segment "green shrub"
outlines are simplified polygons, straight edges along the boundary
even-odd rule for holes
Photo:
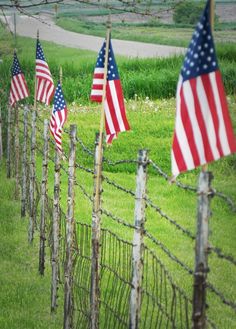
[[[174,22],[178,24],[189,24],[194,25],[198,22],[199,18],[200,17],[204,7],[205,2],[201,1],[202,2],[197,2],[188,0],[188,1],[181,2],[175,7],[173,17]]]

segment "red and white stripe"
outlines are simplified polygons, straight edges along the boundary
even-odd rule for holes
[[[120,80],[113,80],[107,81],[106,88],[106,96],[104,105],[105,115],[106,141],[110,145],[112,143],[113,139],[117,137],[117,133],[125,131],[130,129],[125,110],[123,93],[121,84]],[[103,87],[104,79],[104,68],[95,68],[92,89],[90,99],[97,102],[102,102]]]
[[[52,115],[50,121],[50,125],[49,123],[50,130],[55,140],[56,144],[56,146],[59,152],[62,152],[62,137],[61,139],[62,132],[62,128],[67,118],[67,108],[64,108],[66,109],[60,111],[56,111],[54,114],[52,111]]]
[[[52,77],[48,66],[46,62],[42,60],[36,59],[36,76],[37,82],[36,99],[46,104],[47,105],[49,105],[54,92],[54,85]]]
[[[29,93],[23,72],[12,77],[11,81],[10,92],[10,105],[13,106],[16,102],[25,98],[29,96]]]
[[[95,68],[93,78],[92,88],[90,98],[92,101],[101,102],[102,102],[103,87],[104,81],[104,68]]]
[[[236,152],[236,142],[230,118],[222,81],[220,72],[216,71],[183,82],[180,76],[177,88],[177,103],[175,129],[171,154],[172,164],[172,173],[175,177],[181,172],[193,169],[196,167],[218,159],[231,153]]]

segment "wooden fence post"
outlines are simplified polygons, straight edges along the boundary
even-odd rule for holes
[[[17,105],[15,108],[15,198],[18,199],[19,197],[19,184],[20,186],[19,179],[19,146],[20,148],[19,141],[19,108]]]
[[[45,262],[45,244],[46,238],[45,233],[46,211],[47,195],[47,191],[48,169],[48,154],[49,150],[48,141],[49,136],[48,135],[49,128],[47,119],[45,119],[44,122],[44,136],[43,134],[44,142],[43,156],[42,167],[42,173],[41,194],[41,205],[40,226],[40,238],[39,259],[39,273],[44,276]]]
[[[30,212],[28,234],[28,239],[29,243],[32,243],[34,236],[34,231],[36,222],[35,199],[35,158],[36,136],[36,112],[34,109],[32,112],[32,122],[31,141],[31,145],[30,166],[30,177],[29,198],[29,208]]]
[[[74,214],[74,194],[75,172],[75,162],[76,140],[76,125],[70,125],[70,147],[68,172],[68,190],[67,207],[66,230],[66,251],[65,268],[65,272],[64,279],[65,277],[64,292],[64,329],[71,329],[73,325],[73,296],[72,292],[73,278],[73,246],[75,233]]]
[[[2,160],[3,154],[3,149],[2,134],[2,117],[1,108],[1,104],[0,107],[0,161]]]
[[[28,108],[26,105],[24,108],[24,133],[23,146],[22,165],[22,186],[21,205],[21,217],[25,217],[26,216],[27,196],[27,154],[28,131]]]
[[[57,295],[59,280],[59,245],[60,223],[60,170],[61,166],[60,161],[60,156],[59,152],[55,149],[55,155],[54,178],[54,198],[53,207],[52,230],[52,251],[51,262],[52,268],[51,291],[51,312],[55,312],[57,307]]]
[[[8,120],[7,137],[7,178],[10,178],[11,176],[11,108],[12,107],[8,106]]]
[[[99,135],[97,132],[95,142],[94,170],[94,199],[93,203],[92,224],[92,248],[91,271],[91,284],[90,299],[91,329],[99,329],[99,299],[100,293],[99,288],[100,266],[100,238],[101,222],[101,170],[98,169],[99,163],[99,154],[98,156],[99,148]],[[95,199],[96,191],[96,186],[97,182],[99,185],[99,198],[98,203]],[[97,175],[100,175],[100,176],[97,180]],[[96,202],[98,206],[96,206]],[[102,152],[101,157],[102,159]]]
[[[129,329],[138,329],[141,309],[141,288],[143,268],[142,254],[143,252],[143,235],[145,219],[145,209],[146,201],[145,203],[146,189],[147,171],[148,159],[147,154],[147,150],[140,150],[138,154],[138,165],[136,181],[135,208],[134,217],[134,221],[136,228],[134,232],[133,243],[132,266],[132,284],[130,300],[130,320]]]
[[[210,184],[213,177],[211,173],[206,171],[202,171],[199,176],[198,191],[198,202],[197,225],[197,233],[195,251],[195,267],[194,280],[193,303],[193,317],[192,315],[194,329],[201,329],[206,328],[206,316],[205,312],[206,304],[206,283],[208,268],[208,241],[209,229],[208,225],[210,214],[210,201],[212,194]]]

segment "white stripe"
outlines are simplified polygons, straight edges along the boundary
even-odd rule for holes
[[[197,77],[196,88],[199,101],[202,115],[205,125],[208,138],[208,141],[210,145],[214,160],[219,159],[220,156],[217,147],[216,140],[216,136],[212,117],[204,87],[202,82],[201,77]]]
[[[96,90],[92,89],[91,94],[91,95],[98,96],[102,96],[103,95],[103,91],[101,90]]]
[[[104,73],[104,68],[95,68],[94,73],[99,74],[100,73]]]
[[[209,74],[213,92],[215,98],[215,102],[218,116],[219,126],[219,131],[218,133],[222,149],[224,155],[227,155],[231,153],[228,141],[224,119],[222,113],[221,100],[220,102],[219,92],[216,81],[216,77],[215,72]]]
[[[188,114],[191,122],[191,125],[193,132],[195,143],[200,161],[200,164],[205,164],[206,162],[204,148],[203,140],[196,115],[196,112],[194,99],[191,87],[189,80],[188,80],[184,82],[183,87],[183,93],[185,100],[185,102],[187,105]]]
[[[11,81],[11,92],[13,97],[14,95],[15,99],[14,101],[18,101],[19,99],[18,95],[15,89],[15,87],[13,81]]]
[[[93,85],[103,85],[104,81],[104,79],[94,78],[93,81]]]
[[[185,131],[181,117],[181,107],[180,92],[181,90],[180,85],[177,88],[178,92],[176,100],[177,104],[176,109],[176,114],[175,131],[178,142],[186,165],[188,169],[192,169],[195,167],[194,164],[192,154],[188,143],[188,139],[186,135]],[[179,79],[179,84],[181,84],[182,84],[181,79]]]
[[[105,110],[105,115],[106,119],[110,132],[110,134],[112,134],[116,133],[113,123],[110,113],[109,106],[108,108],[107,100],[105,100],[104,108]]]
[[[115,110],[116,117],[118,122],[119,126],[121,132],[126,130],[124,124],[120,109],[119,101],[118,100],[115,85],[114,80],[110,80],[112,81],[109,81],[110,91],[111,91],[112,99]]]
[[[176,162],[173,150],[172,148],[171,153],[171,170],[173,175],[176,176],[179,174],[179,169]]]

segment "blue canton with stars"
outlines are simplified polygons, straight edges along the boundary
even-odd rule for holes
[[[17,56],[15,52],[14,55],[13,64],[11,70],[12,76],[15,76],[22,73],[19,62],[17,58]]]
[[[107,80],[118,80],[119,78],[118,70],[117,67],[111,43],[111,40],[109,43],[108,63]],[[105,62],[105,61],[106,41],[104,41],[103,45],[98,55],[96,66],[96,68],[104,68]]]
[[[198,24],[197,25],[188,49],[186,55],[183,66],[181,70],[181,74],[184,81],[206,74],[216,71],[218,67],[212,33],[211,34],[210,17],[210,2],[208,1],[202,16]]]
[[[43,60],[41,61],[46,61],[45,59],[43,50],[41,45],[39,41],[40,40],[37,40],[36,53],[36,59]]]
[[[57,87],[58,88],[56,88],[54,96],[54,102],[53,113],[55,113],[55,112],[64,110],[66,108],[66,104],[62,91],[62,89],[59,81]]]

